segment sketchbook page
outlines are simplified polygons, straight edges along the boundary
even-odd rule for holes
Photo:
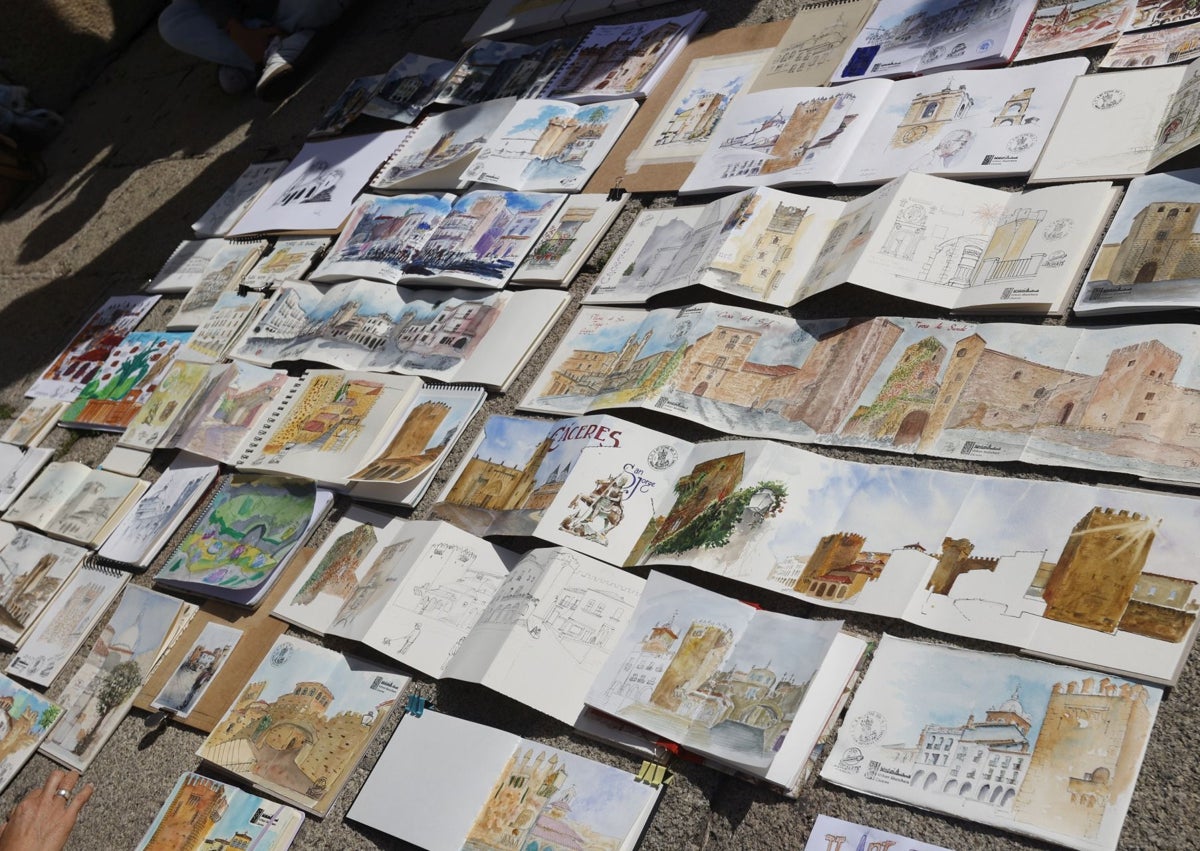
[[[273,610],[272,615],[318,635],[326,635],[342,607],[355,593],[370,563],[379,558],[380,552],[398,529],[406,524],[398,518],[353,504],[329,532],[319,548]]]
[[[1150,169],[1156,168],[1200,143],[1200,107],[1197,100],[1200,89],[1200,59],[1186,65],[1181,81],[1172,93],[1158,123],[1149,164]]]
[[[1095,667],[1167,685],[1176,684],[1196,637],[1198,570],[1185,542],[1195,527],[1200,504],[1194,497],[1118,488],[1096,488],[1093,501],[1081,512],[1062,518],[1075,524],[1063,548],[1047,553],[1049,572],[1040,589],[1046,609],[1025,649],[1036,655]],[[1079,604],[1086,595],[1090,603]]]
[[[269,162],[258,162],[250,164],[238,177],[192,225],[192,232],[202,240],[213,236],[224,236],[238,221],[254,201],[288,164],[286,160],[276,160]]]
[[[60,424],[69,427],[121,432],[133,419],[167,369],[188,335],[184,332],[147,331],[130,333],[114,348],[95,374],[63,412]]]
[[[642,406],[658,396],[657,386],[669,373],[683,349],[691,322],[679,315],[693,312],[674,309],[651,311],[618,308],[583,307],[519,405],[522,410],[570,415],[581,414],[600,407]]]
[[[1072,524],[1095,504],[1095,489],[1087,486],[1029,480],[979,477],[961,498],[961,508],[947,528],[943,540],[929,549],[928,567],[920,589],[911,596],[903,618],[911,623],[949,634],[1021,648],[1031,639],[1047,608],[1041,594],[1047,573],[1058,553],[1073,540]]]
[[[520,561],[494,596],[444,675],[478,682],[570,725],[584,709],[584,696],[627,625],[645,580],[563,548],[533,550]]]
[[[1033,168],[1051,125],[1057,117],[1073,79],[1087,71],[1088,61],[1082,57],[1001,69],[948,72],[895,82],[874,118],[864,130],[855,156],[835,179],[838,184],[878,183],[911,171],[966,178],[1023,176]]]
[[[273,408],[277,400],[285,397],[296,380],[289,378],[286,372],[235,361],[231,364],[214,366],[211,386],[196,407],[195,412],[187,426],[172,443],[178,448],[199,456],[230,464],[239,456],[239,448],[258,431],[261,421]]]
[[[458,107],[479,103],[491,99],[507,88],[507,83],[514,78],[526,83],[525,76],[537,69],[526,67],[520,60],[528,56],[538,54],[538,47],[526,44],[502,42],[484,38],[468,49],[444,78],[431,102],[447,106]]]
[[[68,403],[73,401],[84,387],[96,374],[108,356],[138,324],[159,300],[159,296],[134,295],[109,298],[89,319],[26,392],[27,397],[49,398]]]
[[[182,720],[188,717],[207,693],[213,679],[217,677],[235,650],[244,630],[209,620],[203,627],[190,646],[178,647],[184,650],[181,661],[169,673],[149,706],[153,709],[165,710],[174,719]],[[167,668],[167,655],[176,649],[181,634],[169,645],[161,660],[163,668]],[[142,689],[149,687],[148,681]]]
[[[826,475],[810,481],[792,476],[782,480],[789,488],[782,510],[762,524],[772,536],[768,544],[774,566],[768,583],[758,583],[825,607],[893,617],[902,617],[908,601],[919,591],[932,564],[930,553],[937,551],[962,502],[977,479],[968,475],[903,466],[839,462]],[[791,462],[803,451],[789,448],[768,453],[758,464],[764,478],[775,464]],[[802,523],[803,537],[792,532],[791,517]]]
[[[533,535],[544,512],[562,488],[565,479],[587,446],[618,447],[625,440],[651,440],[659,433],[606,415],[596,415],[553,421],[494,415],[489,418],[456,472],[440,495],[431,513],[432,517],[445,520],[480,537],[491,535]]]
[[[631,98],[590,105],[579,106],[563,101],[523,99],[518,101],[463,175],[464,180],[528,191],[575,192],[581,190],[632,118],[639,104]]]
[[[1104,0],[1087,6],[1069,2],[1044,5],[1036,10],[1022,46],[1015,59],[1019,62],[1059,54],[1076,52],[1113,43],[1127,27],[1136,4],[1135,0]]]
[[[1086,851],[1115,850],[1161,697],[1161,690],[1081,670],[1031,660],[907,641],[884,635],[849,708],[820,776],[837,785]],[[1096,782],[1104,783],[1105,794],[1080,798],[1080,793]]]
[[[481,387],[448,387],[437,385],[424,387],[410,404],[403,418],[393,417],[394,426],[381,434],[381,440],[364,460],[363,465],[348,476],[347,494],[356,499],[411,506],[420,501],[456,440],[486,400],[486,393]]]
[[[195,607],[176,598],[132,584],[126,590],[85,660],[58,697],[65,712],[39,749],[42,754],[77,771],[85,771],[128,713],[135,697],[179,626],[180,619],[187,620]]]
[[[181,242],[172,253],[158,273],[147,284],[144,288],[147,293],[187,293],[197,284],[208,268],[209,261],[220,251],[229,246],[230,242],[222,238],[187,240]]]
[[[265,589],[323,515],[330,502],[330,492],[318,489],[311,480],[238,473],[226,479],[204,507],[192,528],[183,538],[154,578],[154,582],[206,596],[249,597]]]
[[[981,257],[970,285],[960,293],[957,310],[979,309],[1012,312],[1045,309],[1050,315],[1061,315],[1082,274],[1084,264],[1093,256],[1104,224],[1108,221],[1120,191],[1107,181],[1029,190],[1011,197],[1001,215],[993,221],[994,229]]]
[[[21,495],[5,513],[5,521],[43,529],[49,524],[56,513],[68,506],[73,498],[77,498],[79,490],[93,470],[80,462],[55,462],[46,466],[40,475]]]
[[[388,159],[369,185],[375,192],[389,192],[437,189],[454,190],[463,187],[462,173],[511,109],[517,98],[504,98],[430,115],[423,119],[396,152]]]
[[[1153,479],[1196,481],[1195,439],[1191,425],[1195,420],[1190,399],[1200,383],[1200,329],[1184,323],[1081,329],[1075,350],[1059,370],[1063,376],[1060,386],[1044,400],[1023,460],[1091,469],[1105,469]]]
[[[488,800],[498,779],[506,776],[506,767],[514,762],[520,740],[516,735],[438,712],[427,711],[419,716],[407,714],[402,718],[345,817],[430,851],[462,851],[469,830],[484,803]]]
[[[141,479],[97,469],[91,471],[67,504],[51,518],[45,527],[46,533],[90,548],[101,544],[120,520],[150,485]]]
[[[375,341],[371,335],[372,324],[362,320],[356,321],[362,310],[364,317],[379,315],[381,306],[395,300],[396,292],[393,286],[371,281],[356,281],[336,287],[299,281],[287,281],[280,286],[264,311],[246,330],[230,352],[232,360],[267,367],[279,362],[315,360],[345,369],[361,369],[364,349],[370,349]]]
[[[316,815],[326,815],[379,730],[384,726],[398,696],[410,679],[375,664],[286,636],[280,638],[248,679],[248,683],[197,751],[198,756],[253,786]],[[310,746],[322,741],[338,742],[334,747],[297,746],[296,735],[311,735]],[[270,766],[253,755],[263,746],[275,751]]]
[[[446,284],[499,289],[503,286],[562,204],[565,195],[549,192],[507,192],[491,190],[474,190],[457,199],[449,212],[405,265],[401,282],[407,284]]]
[[[56,541],[28,530],[15,530],[11,525],[5,524],[10,536],[0,548],[0,564],[4,572],[3,581],[0,585],[0,641],[12,647],[19,646],[30,629],[59,590],[71,577],[88,554],[86,549],[68,543]]]
[[[164,445],[179,423],[184,422],[193,411],[192,407],[207,387],[212,375],[212,368],[207,364],[176,359],[171,365],[166,374],[118,440],[118,444],[125,447],[150,451]]]
[[[17,459],[9,459],[10,463],[0,469],[0,511],[8,510],[15,500],[55,454],[55,450],[48,448],[29,448]]]
[[[455,67],[455,61],[440,59],[408,53],[389,68],[379,88],[363,111],[364,115],[381,118],[409,125],[416,120],[445,79]]]
[[[402,276],[405,267],[436,227],[450,211],[454,196],[446,194],[432,195],[417,194],[392,198],[364,195],[351,214],[342,232],[321,263],[308,279],[320,283],[332,283],[364,277],[395,284]]]
[[[235,465],[242,469],[252,469],[307,477],[338,486],[346,485],[350,474],[364,462],[394,419],[406,410],[423,385],[418,378],[329,370],[307,371],[293,394],[270,423],[248,443]]]
[[[746,91],[753,92],[796,86],[820,86],[828,84],[850,42],[862,29],[875,4],[874,0],[852,0],[844,3],[816,3],[800,7],[787,30]]]
[[[1164,66],[1190,62],[1200,56],[1200,43],[1196,40],[1200,31],[1200,23],[1195,22],[1150,32],[1122,33],[1099,64],[1099,68],[1128,68]]]
[[[661,433],[623,434],[619,445],[589,447],[581,453],[537,525],[535,535],[544,540],[568,547],[611,564],[624,565],[635,559],[642,537],[651,521],[673,500],[673,489],[681,469],[680,459],[687,456],[693,444]]]
[[[329,247],[331,241],[325,237],[315,238],[280,238],[276,240],[274,247],[260,258],[241,280],[241,287],[257,291],[266,290],[288,280],[305,278],[315,262],[320,258]]]
[[[711,204],[693,206],[642,210],[627,231],[583,299],[584,304],[625,303],[643,303],[658,293],[671,288],[666,282],[683,280],[682,287],[690,284],[689,275],[695,265],[695,256],[689,251],[684,251],[694,237],[702,219],[710,214]]]
[[[0,676],[0,698],[4,703],[4,731],[0,741],[3,745],[3,756],[0,760],[0,789],[4,789],[19,773],[62,713],[62,708],[57,704],[5,677]]]
[[[558,212],[532,247],[511,278],[512,283],[543,284],[565,287],[571,283],[615,221],[629,197],[623,193],[615,201],[599,193],[568,196]]]
[[[869,233],[853,260],[846,279],[852,283],[892,295],[945,308],[956,307],[964,289],[974,284],[978,252],[990,244],[996,216],[1010,196],[1003,191],[913,172],[898,179],[891,192],[879,195],[870,212],[870,225],[846,229]]]
[[[877,220],[888,214],[891,200],[899,188],[901,180],[894,180],[867,194],[847,201],[835,214],[835,220],[818,249],[797,290],[797,300],[831,289],[851,280],[856,261],[862,255],[874,233]]]
[[[908,851],[952,851],[950,849],[924,842],[877,828],[862,825],[821,814],[816,817],[813,827],[803,851],[827,851],[830,841],[849,849],[857,847],[887,849],[899,845]]]
[[[218,465],[184,454],[176,458],[151,486],[98,550],[97,555],[102,559],[142,568],[148,566],[185,517],[194,508],[219,473]]]
[[[240,242],[230,242],[212,257],[200,278],[184,297],[173,316],[167,323],[168,330],[184,330],[193,329],[203,322],[222,294],[235,292],[240,279],[258,259],[267,246],[266,241]]]
[[[892,85],[888,80],[863,81],[838,88],[798,87],[744,94],[732,101],[691,173],[680,189],[680,194],[728,191],[755,186],[783,186],[806,183],[833,182],[857,153],[868,124],[884,102]]]
[[[381,653],[440,680],[508,575],[517,554],[501,550],[468,533],[439,521],[413,521],[401,528],[372,564],[340,611],[329,633],[359,640]]]
[[[208,364],[224,361],[226,353],[242,333],[247,325],[255,319],[265,305],[266,296],[262,293],[248,292],[244,295],[234,292],[226,292],[221,294],[209,312],[201,321],[180,350],[179,359]]]
[[[36,398],[31,399],[0,436],[0,442],[24,448],[37,446],[54,428],[61,413],[66,407],[66,403],[52,399]],[[6,467],[0,459],[0,470]]]
[[[309,132],[308,139],[338,135],[361,114],[363,109],[373,96],[383,81],[384,75],[374,75],[354,78],[326,110],[318,121]]]
[[[1137,0],[1134,16],[1127,29],[1132,30],[1139,30],[1179,24],[1195,20],[1200,17],[1200,13],[1196,10],[1185,6],[1181,7],[1166,0]]]
[[[144,851],[150,847],[157,847],[169,835],[177,835],[175,815],[196,800],[215,800],[222,814],[219,821],[207,823],[209,827],[198,837],[201,842],[223,841],[223,837],[245,837],[256,851],[287,851],[303,822],[303,813],[295,809],[243,791],[239,788],[189,772],[179,778],[135,850]],[[163,851],[181,851],[183,845],[167,845]]]
[[[5,672],[45,688],[50,684],[79,648],[105,611],[131,577],[126,572],[85,564],[63,584],[24,641],[19,652],[10,660]]]
[[[230,233],[234,236],[266,232],[332,232],[340,229],[351,211],[354,198],[379,166],[398,145],[407,130],[393,130],[379,133],[340,137],[328,140],[306,143],[299,153],[254,203]]]
[[[1200,238],[1196,234],[1200,212],[1200,168],[1134,178],[1130,184],[1099,248],[1074,306],[1074,312],[1080,316],[1200,307],[1200,265],[1194,265],[1200,257]]]
[[[237,222],[258,196],[285,167],[285,160],[251,164],[242,173],[191,227],[197,238],[217,237],[224,236]]]
[[[973,64],[1002,64],[1012,55],[1036,4],[1027,0],[1011,0],[986,6],[952,0],[930,3],[911,0],[881,0],[848,48],[840,65],[831,78],[834,84],[870,77],[899,77],[952,67],[967,67]]]
[[[1150,159],[1156,140],[1156,129],[1185,73],[1182,67],[1169,67],[1078,76],[1029,179],[1030,184],[1094,178],[1118,179],[1144,174],[1150,168]]]
[[[708,17],[706,12],[698,10],[681,16],[621,24],[595,26],[562,64],[543,92],[545,96],[583,104],[626,97],[644,99]]]

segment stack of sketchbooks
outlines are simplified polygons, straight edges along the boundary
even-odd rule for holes
[[[478,535],[531,535],[613,564],[679,565],[699,569],[829,608],[903,619],[919,626],[1167,684],[1177,681],[1197,634],[1195,587],[1200,575],[1186,543],[1200,517],[1200,500],[1180,494],[967,475],[940,470],[841,461],[773,441],[727,440],[693,444],[606,415],[555,421],[492,417],[431,513]],[[1102,570],[1091,561],[1092,545],[1105,553]]]
[[[270,796],[318,816],[326,815],[378,731],[384,726],[400,692],[408,685],[408,678],[358,659],[287,636],[277,640],[238,696],[197,751],[206,764],[231,775]],[[272,758],[261,758],[265,748]]]
[[[316,633],[351,638],[424,673],[481,684],[573,725],[590,705],[655,735],[669,737],[725,769],[761,778],[784,789],[794,789],[806,773],[809,756],[834,711],[865,647],[862,641],[839,633],[837,622],[820,623],[768,613],[655,573],[649,582],[581,554],[561,548],[534,550],[519,559],[445,523],[400,520],[356,510],[339,522],[273,614]],[[774,659],[779,688],[766,688],[783,713],[769,722],[748,704],[724,712],[695,703],[706,689],[726,694],[728,704],[754,670]],[[661,692],[697,691],[687,703],[650,701],[653,684],[642,693],[630,683],[647,683],[653,671],[672,680]],[[724,629],[692,645],[688,626],[717,618]],[[746,747],[736,732],[745,722],[753,729],[754,747]],[[643,665],[646,641],[659,645],[651,666]],[[702,647],[706,659],[698,668],[685,670]],[[605,737],[605,724],[589,723],[588,732]]]
[[[848,202],[801,196],[767,188],[748,190],[699,206],[642,211],[584,298],[585,303],[639,304],[662,292],[698,284],[735,296],[786,307],[845,282],[953,310],[1062,313],[1119,192],[1107,181],[1013,193],[912,172],[867,195]],[[980,211],[968,218],[963,210]]]
[[[401,721],[346,817],[429,851],[455,851],[466,848],[556,849],[567,848],[633,851],[652,814],[662,786],[643,782],[635,774],[496,729],[429,710],[418,715],[408,714]]]
[[[332,493],[318,488],[312,480],[257,474],[235,474],[225,479],[201,512],[190,532],[186,534],[154,578],[155,583],[171,590],[221,599],[238,605],[250,607],[257,606],[311,530],[321,522],[332,502]]]
[[[299,810],[244,791],[236,787],[188,771],[178,778],[135,851],[191,851],[195,848],[244,848],[256,851],[287,851],[303,823],[304,815]]]

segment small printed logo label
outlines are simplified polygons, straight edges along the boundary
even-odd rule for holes
[[[678,451],[673,447],[665,444],[654,448],[649,453],[647,457],[647,462],[650,467],[657,470],[662,470],[673,466],[678,461]]]
[[[1112,108],[1118,105],[1124,100],[1125,96],[1124,91],[1117,89],[1110,89],[1101,92],[1094,97],[1092,101],[1093,107],[1098,110],[1104,110]]]
[[[270,657],[270,663],[274,666],[278,667],[287,663],[294,651],[293,644],[286,642],[278,644],[271,652]]]
[[[1029,133],[1021,133],[1011,139],[1007,146],[1009,151],[1015,153],[1023,152],[1032,148],[1037,143],[1038,138],[1035,134]]]
[[[857,743],[864,746],[873,744],[881,739],[887,729],[886,719],[878,711],[871,710],[851,721],[851,735]]]
[[[856,747],[849,747],[843,754],[839,760],[837,768],[845,773],[856,774],[859,772],[864,758],[862,751]]]

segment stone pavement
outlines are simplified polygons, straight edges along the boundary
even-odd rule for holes
[[[287,100],[277,104],[227,97],[216,86],[214,69],[170,51],[150,26],[139,32],[64,112],[66,129],[44,154],[50,177],[24,205],[0,218],[0,423],[23,408],[23,391],[90,312],[109,295],[134,291],[156,272],[179,241],[190,236],[189,226],[250,162],[294,155],[310,127],[353,77],[381,72],[408,51],[452,58],[461,52],[460,37],[475,19],[483,0],[419,4],[406,0],[362,0],[337,29],[337,38],[318,68]],[[818,811],[963,850],[1051,847],[837,790],[819,781],[796,801],[700,766],[678,761],[675,781],[666,791],[641,847],[648,849],[801,848]],[[75,849],[134,846],[179,773],[197,766],[198,735],[175,726],[150,736],[136,711],[121,727],[87,774],[99,787],[69,846]],[[1198,693],[1194,666],[1164,703],[1121,845],[1140,850],[1194,847],[1200,842],[1198,795],[1192,767],[1200,715],[1190,711]],[[450,681],[439,683],[417,676],[414,688],[441,709],[633,770],[640,760],[581,740],[562,725],[484,689]],[[403,847],[391,838],[345,822],[341,819],[367,773],[361,767],[329,816],[304,826],[297,848]],[[709,30],[786,18],[797,4],[783,0],[708,0]],[[808,302],[797,315],[904,312],[913,306],[876,297],[838,295]],[[114,438],[59,430],[50,439],[64,458],[95,464]],[[0,814],[46,775],[51,763],[36,756],[0,800]],[[534,361],[508,395],[489,401],[487,412],[510,412],[538,369]],[[678,575],[732,596],[746,598],[753,589],[683,570]],[[895,623],[858,617],[848,625],[873,636],[884,627],[897,634],[933,637]],[[770,597],[767,606],[793,614],[828,616],[794,601]],[[677,14],[697,4],[677,1],[637,13],[641,19]],[[696,439],[714,436],[674,420],[645,421]],[[160,327],[175,305],[170,299],[150,316],[149,327]],[[1110,481],[1114,478],[1061,470],[1062,477],[1076,481]],[[1013,466],[1004,468],[1005,475],[1054,475]],[[51,96],[66,99],[71,89],[67,74]],[[608,241],[610,247],[633,216],[629,209]],[[60,50],[69,57],[77,42],[63,34]],[[570,318],[565,318],[541,353],[543,358]],[[64,673],[48,693],[55,697],[70,675]],[[384,743],[380,740],[363,764],[370,766]],[[820,450],[846,457],[874,457],[837,450]],[[1000,475],[999,468],[955,467]]]

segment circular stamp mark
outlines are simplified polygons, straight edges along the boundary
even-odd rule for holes
[[[678,460],[678,453],[676,449],[669,445],[664,444],[654,448],[648,453],[647,462],[650,467],[656,470],[663,470],[673,466]]]
[[[1104,110],[1112,108],[1120,104],[1125,98],[1125,92],[1118,89],[1108,89],[1097,94],[1092,101],[1092,106],[1098,110]]]
[[[1013,153],[1019,153],[1030,149],[1037,143],[1038,138],[1034,133],[1019,133],[1011,139],[1007,146],[1009,151]]]
[[[887,731],[887,721],[878,711],[870,710],[864,714],[857,717],[851,721],[851,735],[855,742],[865,746],[873,744],[880,740]]]
[[[285,665],[289,660],[294,650],[292,644],[288,642],[282,642],[272,649],[270,656],[270,662],[273,666],[278,667]]]

